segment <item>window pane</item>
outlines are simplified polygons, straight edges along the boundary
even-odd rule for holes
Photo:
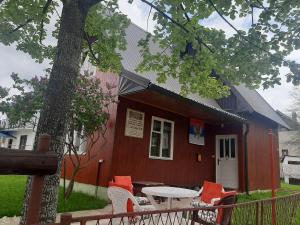
[[[220,158],[224,158],[224,140],[222,139],[221,138],[219,144],[221,145],[219,146],[220,150]]]
[[[235,154],[236,156],[235,151],[236,151],[235,148],[235,139],[231,139],[231,158],[235,158]]]
[[[8,144],[7,148],[8,147],[10,150],[12,147],[13,139],[9,139]]]
[[[226,158],[229,157],[229,139],[225,139],[225,156]]]
[[[26,146],[27,139],[27,135],[21,135],[20,140],[19,149],[21,150],[25,150]]]
[[[282,156],[287,156],[288,154],[288,149],[282,149]]]
[[[167,122],[164,122],[163,132],[162,149],[162,157],[168,157],[169,159],[171,152],[171,130],[172,126],[171,123]]]
[[[151,147],[151,156],[155,156],[159,157],[160,155],[160,138],[161,138],[159,133],[152,132]]]
[[[157,131],[160,132],[161,130],[161,122],[156,120],[154,120],[153,123],[153,131]]]

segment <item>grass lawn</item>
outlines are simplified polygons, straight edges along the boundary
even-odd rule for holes
[[[4,216],[9,216],[20,215],[20,211],[22,206],[26,181],[27,176],[0,176],[0,218]],[[58,212],[66,212],[83,210],[94,209],[100,209],[106,206],[107,202],[103,200],[98,199],[79,192],[73,192],[70,198],[66,201],[63,200],[63,191],[60,187],[58,208]]]
[[[265,199],[270,199],[271,197],[271,192],[269,191],[267,192],[259,192],[251,193],[251,195],[242,194],[238,196],[238,203],[251,201]],[[300,185],[292,185],[284,183],[281,183],[281,188],[277,191],[276,195],[279,196],[283,196],[292,194],[300,192]],[[300,223],[300,208],[298,208],[296,215],[295,221],[294,225],[299,225]],[[281,218],[283,220],[287,218]],[[284,223],[279,223],[282,224]]]

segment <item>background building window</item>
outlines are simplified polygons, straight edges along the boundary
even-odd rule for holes
[[[8,140],[8,144],[7,148],[11,149],[12,148],[13,140],[14,139],[10,139]]]
[[[150,148],[149,157],[151,158],[164,159],[172,159],[173,157],[173,143],[174,127],[174,123],[175,122],[156,117],[152,117],[151,135]]]
[[[20,140],[19,149],[21,150],[25,150],[26,146],[27,139],[27,135],[21,135]]]
[[[289,155],[288,154],[288,149],[282,149],[282,157]]]

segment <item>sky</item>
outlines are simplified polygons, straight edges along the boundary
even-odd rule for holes
[[[0,85],[9,87],[13,84],[10,78],[10,74],[14,72],[18,73],[22,77],[28,78],[36,75],[41,75],[45,69],[50,67],[47,62],[40,64],[37,63],[27,54],[17,50],[14,45],[10,46],[5,46],[0,43]],[[293,89],[293,85],[285,82],[285,78],[283,77],[284,67],[282,70],[282,85],[277,85],[273,88],[270,88],[266,90],[259,89],[258,91],[274,109],[277,109],[286,112],[291,106],[293,102],[290,93]],[[135,0],[132,5],[126,0],[119,0],[119,4],[120,10],[130,18],[133,23],[150,32],[153,31],[155,23],[151,19],[152,17],[147,21],[150,8],[140,1]],[[222,20],[217,15],[213,15],[208,20],[202,21],[207,25],[214,28],[223,29],[228,36],[233,35],[235,31],[231,28]],[[245,29],[249,24],[250,18],[246,19],[238,19],[231,22],[239,29]],[[294,51],[288,59],[294,59],[300,63],[300,51]]]

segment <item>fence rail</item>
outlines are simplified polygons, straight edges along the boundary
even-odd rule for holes
[[[161,210],[137,212],[131,213],[84,216],[74,217],[68,213],[62,214],[59,223],[47,224],[51,225],[120,225],[196,225],[201,224],[195,218],[202,216],[202,220],[209,221],[204,224],[237,225],[299,225],[300,217],[300,193],[271,199],[247,202],[231,205],[212,207],[186,208],[181,209]],[[228,208],[232,209],[231,223],[224,223],[224,221],[217,221],[218,214],[224,212]],[[272,220],[272,206],[276,207],[275,222],[274,224]],[[298,217],[298,221],[297,223],[296,217]]]

